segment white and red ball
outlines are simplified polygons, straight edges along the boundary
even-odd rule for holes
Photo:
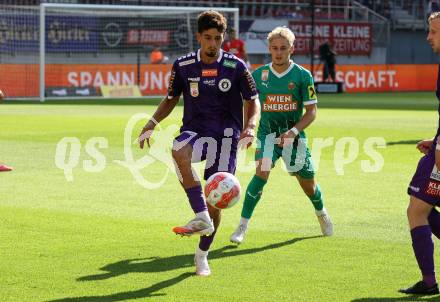
[[[232,174],[225,172],[217,172],[208,178],[205,185],[205,195],[207,203],[219,209],[224,209],[229,208],[233,206],[240,200],[241,194],[241,187],[239,182],[237,178]]]

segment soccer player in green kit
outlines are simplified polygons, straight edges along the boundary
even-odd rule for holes
[[[240,222],[236,230],[231,236],[231,242],[239,244],[243,241],[249,222],[255,207],[260,199],[271,169],[281,156],[290,175],[295,175],[300,185],[313,204],[323,235],[330,237],[333,233],[333,225],[323,203],[322,193],[314,177],[315,173],[311,156],[306,144],[306,137],[303,130],[313,122],[316,116],[317,108],[317,98],[314,87],[313,78],[309,71],[294,63],[290,58],[293,52],[295,36],[287,27],[277,27],[268,35],[269,49],[272,58],[272,62],[259,68],[252,73],[257,85],[261,104],[261,117],[257,136],[259,144],[255,152],[256,168],[256,173],[247,188]]]

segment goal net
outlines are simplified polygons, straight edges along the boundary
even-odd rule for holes
[[[7,70],[7,75],[0,75],[0,88],[11,98],[30,97],[43,99],[58,97],[107,97],[156,96],[165,95],[172,62],[177,57],[196,50],[198,46],[195,36],[197,29],[197,17],[201,12],[212,8],[194,7],[99,5],[64,4],[52,4],[46,3],[36,7],[10,6],[0,5],[0,70]],[[238,8],[217,8],[227,19],[229,28],[234,27],[238,29]]]

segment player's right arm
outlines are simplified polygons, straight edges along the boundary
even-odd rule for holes
[[[161,102],[157,108],[153,116],[146,124],[142,129],[139,136],[139,140],[140,148],[143,149],[145,140],[147,143],[148,147],[150,147],[149,139],[154,131],[155,126],[168,116],[172,111],[178,102],[180,97],[180,96],[173,97],[169,100],[167,95]]]
[[[173,110],[178,102],[183,89],[183,83],[179,72],[177,60],[173,65],[170,76],[168,88],[168,93],[166,97],[160,103],[152,117],[143,128],[139,136],[139,144],[141,149],[143,149],[145,140],[147,143],[148,147],[150,147],[149,139],[154,131],[155,126],[169,115]]]

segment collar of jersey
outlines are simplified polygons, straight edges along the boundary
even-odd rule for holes
[[[269,67],[273,74],[277,76],[279,78],[283,77],[285,75],[293,68],[294,64],[295,63],[291,60],[289,60],[290,65],[289,66],[283,73],[279,73],[275,71],[275,70],[272,66],[272,61],[269,66]]]
[[[221,49],[220,48],[219,55],[217,60],[218,64],[221,60],[223,56],[223,50]],[[200,53],[200,49],[198,49],[197,54],[197,61],[200,62],[201,60]]]

